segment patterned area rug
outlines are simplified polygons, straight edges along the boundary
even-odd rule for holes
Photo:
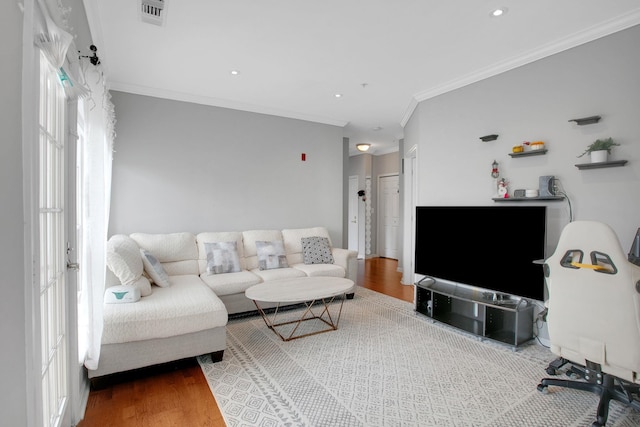
[[[539,393],[537,386],[549,362],[555,358],[551,352],[533,341],[514,351],[509,347],[483,340],[430,320],[414,311],[411,304],[358,286],[355,299],[345,301],[338,330],[284,342],[266,327],[260,316],[231,319],[227,327],[227,349],[221,362],[213,364],[208,356],[201,356],[198,360],[228,426],[509,426],[590,426],[595,419],[598,397],[591,393],[551,387],[547,393]],[[640,426],[640,414],[613,401],[607,426],[628,427]],[[299,315],[299,308],[282,314],[286,316]],[[312,321],[305,328],[317,327]],[[332,311],[340,305],[333,303]]]

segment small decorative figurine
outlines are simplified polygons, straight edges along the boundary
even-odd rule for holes
[[[509,198],[507,184],[505,178],[502,178],[498,183],[498,197],[501,198]]]
[[[491,174],[492,178],[499,178],[498,163],[494,160],[492,164],[492,169]]]

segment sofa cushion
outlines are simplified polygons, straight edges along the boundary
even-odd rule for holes
[[[140,251],[136,243],[126,235],[113,235],[107,243],[107,255],[106,253],[108,271],[109,269],[117,279],[118,283],[127,286],[134,286],[138,288],[142,297],[146,297],[152,293],[151,285],[148,279],[142,275],[144,268]]]
[[[306,275],[311,277],[320,276],[324,276],[337,277],[344,278],[346,275],[346,271],[344,267],[334,264],[306,264],[302,263],[292,265],[293,268],[303,271]]]
[[[242,271],[233,273],[208,275],[206,273],[201,275],[202,280],[216,295],[221,296],[244,292],[248,288],[263,281],[259,276],[243,269]]]
[[[162,287],[166,287],[171,285],[170,280],[166,272],[156,257],[148,251],[144,249],[140,249],[141,256],[143,262],[144,270],[149,276],[156,285]]]
[[[111,270],[123,285],[130,285],[137,281],[143,273],[143,264],[139,248],[135,241],[125,235],[114,235],[107,241],[107,249],[106,260],[108,268]]]
[[[315,236],[311,237],[305,237],[301,238],[302,249],[303,253],[303,260],[304,264],[333,264],[334,260],[331,252],[331,248],[329,243],[329,239],[325,237]]]
[[[289,266],[287,260],[283,242],[280,240],[276,240],[272,241],[255,241],[259,270],[266,270],[280,268],[288,268]]]
[[[207,265],[206,270],[207,274],[222,274],[240,272],[240,261],[237,250],[237,241],[230,241],[228,242],[208,242],[204,243],[207,256]]]
[[[236,241],[236,248],[240,262],[240,270],[246,269],[244,259],[245,257],[242,236],[242,232],[203,232],[196,235],[196,240],[198,251],[199,274],[202,274],[206,273],[207,261],[207,256],[206,249],[204,245],[206,243],[225,242]]]
[[[227,312],[223,303],[212,291],[205,286],[197,275],[172,276],[172,286],[164,288],[156,288],[152,295],[142,299],[134,304],[105,304],[103,313],[104,317],[104,327],[102,339],[103,344],[119,343],[169,337],[200,331],[226,325],[227,321]]]
[[[255,242],[258,241],[268,241],[283,240],[282,233],[278,230],[250,230],[242,232],[243,240],[243,245],[245,260],[245,266],[244,268],[251,271],[258,268],[257,250]],[[288,258],[287,263],[291,262]]]
[[[312,228],[288,229],[282,230],[282,237],[285,244],[285,249],[287,254],[289,265],[299,264],[304,263],[302,245],[302,238],[309,237],[326,237],[329,241],[329,245],[333,246],[328,231],[323,227],[310,227]]]
[[[152,253],[161,262],[167,262],[189,260],[197,259],[198,253],[194,234],[186,232],[178,233],[156,234],[136,233],[131,234],[130,237],[137,243],[139,247],[147,250]]]
[[[143,275],[141,275],[131,286],[137,287],[140,291],[140,293],[142,297],[146,297],[152,294],[153,290],[150,282],[148,278]]]
[[[306,275],[302,270],[294,268],[288,267],[290,268],[282,268],[266,270],[261,270],[257,268],[250,272],[260,277],[264,281],[280,279],[286,278],[305,277]]]

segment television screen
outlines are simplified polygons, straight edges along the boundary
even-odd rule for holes
[[[546,206],[418,206],[416,211],[415,260],[415,272],[421,275],[482,288],[488,290],[542,301],[544,297],[544,282],[543,267],[532,262],[544,259],[546,242]]]

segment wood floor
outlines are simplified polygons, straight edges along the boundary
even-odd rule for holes
[[[194,358],[185,361],[143,371],[123,381],[118,381],[104,388],[90,392],[84,419],[79,423],[77,427],[121,427],[132,426],[139,427],[190,426],[225,426],[224,420],[198,364]],[[362,286],[409,302],[413,301],[413,287],[400,284],[401,274],[397,270],[397,261],[385,258],[373,258],[358,261],[358,284]]]

